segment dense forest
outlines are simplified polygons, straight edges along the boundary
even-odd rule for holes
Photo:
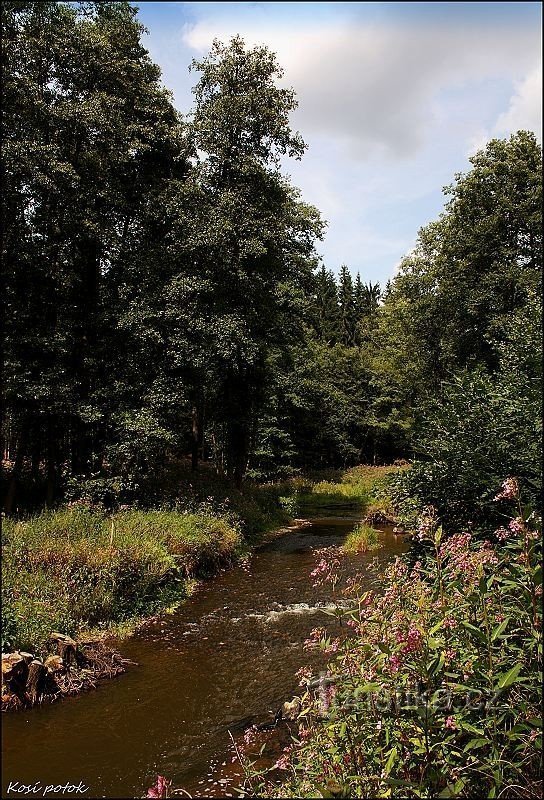
[[[383,290],[343,267],[338,278],[319,261],[316,248],[325,228],[318,211],[304,203],[282,171],[286,157],[301,159],[307,144],[289,126],[289,114],[297,105],[293,90],[277,87],[282,70],[267,48],[246,49],[240,37],[226,45],[216,42],[206,59],[195,63],[194,106],[180,115],[141,41],[143,30],[131,5],[107,2],[78,4],[12,2],[4,4],[4,197],[5,343],[4,426],[5,508],[9,512],[77,496],[83,486],[93,497],[110,502],[135,500],[145,475],[157,476],[168,461],[189,458],[195,471],[202,459],[240,484],[243,478],[270,479],[317,467],[389,462],[396,458],[446,459],[437,449],[457,447],[478,428],[483,449],[499,429],[510,429],[502,450],[479,452],[477,471],[502,473],[506,468],[533,481],[539,413],[537,340],[539,335],[541,151],[533,134],[521,132],[507,141],[494,141],[472,159],[472,169],[446,189],[449,199],[441,218],[420,231],[415,250],[405,258],[398,274]],[[451,485],[452,452],[447,467],[423,479]],[[461,417],[464,430],[436,440]],[[460,493],[474,486],[474,476],[466,473]]]
[[[297,101],[273,52],[235,37],[192,63],[194,103],[180,113],[142,42],[144,29],[129,2],[2,2],[4,377],[2,390],[3,710],[13,711],[76,693],[126,669],[126,659],[103,646],[104,633],[125,635],[181,607],[201,580],[235,563],[238,570],[183,633],[180,620],[167,647],[161,620],[151,660],[162,673],[147,678],[149,697],[139,718],[142,685],[115,717],[115,740],[92,725],[86,734],[100,737],[99,755],[136,731],[147,749],[140,757],[128,747],[128,771],[140,790],[164,757],[172,770],[201,744],[180,745],[200,675],[178,655],[208,641],[200,625],[226,624],[199,652],[223,692],[218,719],[206,715],[194,724],[203,739],[229,730],[244,796],[397,797],[540,797],[541,786],[542,573],[541,569],[542,317],[542,151],[534,132],[520,130],[506,139],[492,139],[448,185],[440,218],[422,228],[391,280],[381,287],[348,263],[336,273],[318,254],[327,224],[287,177],[288,159],[302,159],[307,145],[289,123]],[[277,675],[277,665],[308,650],[331,658],[316,682],[314,666],[299,668],[301,694],[259,727],[232,714],[228,667],[241,693]],[[283,755],[261,770],[250,750],[260,734],[286,723]],[[338,628],[279,634],[266,621],[295,617],[299,625],[324,612]],[[33,767],[35,753],[26,730],[8,754],[21,774]],[[249,561],[265,536],[282,542],[253,580]],[[56,741],[75,732],[71,725],[39,740],[46,764],[58,757]],[[170,797],[171,781],[159,774],[147,797]],[[173,738],[174,756],[160,737],[154,755],[147,728]],[[330,526],[310,515],[350,512]],[[315,552],[318,564],[301,579],[297,569]],[[369,552],[387,546],[378,574]],[[175,682],[189,689],[188,716]],[[92,738],[72,757],[86,759]],[[447,708],[434,700],[447,689]],[[242,613],[230,616],[243,593]],[[288,599],[278,603],[276,584]]]

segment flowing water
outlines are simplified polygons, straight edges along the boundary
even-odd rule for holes
[[[138,663],[121,677],[102,683],[98,690],[27,712],[3,716],[3,797],[18,796],[6,791],[10,781],[44,786],[83,782],[88,787],[84,798],[135,798],[143,796],[158,772],[195,796],[237,796],[225,779],[232,759],[230,734],[238,738],[249,725],[271,722],[279,708],[298,691],[296,672],[302,665],[323,666],[323,656],[303,649],[303,643],[313,628],[324,624],[332,629],[340,623],[326,613],[342,595],[335,596],[330,585],[314,587],[309,575],[317,560],[316,550],[337,548],[358,520],[344,517],[312,520],[310,525],[290,531],[255,552],[246,567],[237,566],[202,584],[198,591],[171,616],[164,616],[118,646],[124,655]],[[402,537],[383,530],[383,548],[373,553],[341,559],[343,575],[362,573],[369,586],[374,585],[386,562],[407,547]],[[48,791],[46,797],[73,796]]]

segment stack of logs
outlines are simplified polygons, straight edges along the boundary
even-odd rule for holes
[[[30,707],[45,701],[53,701],[65,695],[74,694],[86,689],[95,687],[98,679],[115,675],[125,671],[125,665],[130,663],[114,651],[108,650],[98,643],[80,646],[73,638],[58,632],[50,634],[48,643],[51,653],[43,660],[30,653],[19,651],[8,654],[2,654],[2,710],[14,710]]]

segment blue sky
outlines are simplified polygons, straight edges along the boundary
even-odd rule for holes
[[[285,72],[282,83],[294,87],[300,104],[292,116],[293,127],[299,130],[310,147],[301,162],[291,161],[285,167],[306,201],[317,206],[328,223],[326,238],[317,247],[326,265],[336,272],[343,263],[367,280],[384,282],[393,275],[401,258],[413,247],[419,228],[437,217],[445,202],[441,187],[452,182],[455,173],[469,169],[468,157],[493,137],[504,137],[521,128],[532,130],[541,138],[541,4],[536,2],[402,3],[139,2],[139,18],[150,32],[143,41],[162,70],[164,83],[173,92],[175,104],[184,113],[190,112],[195,75],[187,71],[192,58],[205,54],[215,36],[224,41],[239,32],[249,45],[265,44],[275,51]]]

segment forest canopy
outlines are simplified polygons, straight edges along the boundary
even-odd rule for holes
[[[283,158],[303,158],[306,146],[288,119],[298,103],[293,90],[282,86],[282,68],[267,47],[248,48],[240,37],[214,44],[207,56],[193,63],[194,104],[180,115],[144,45],[135,7],[121,2],[58,3],[10,2],[3,3],[4,129],[4,238],[5,378],[3,392],[4,505],[8,512],[55,503],[83,491],[109,504],[146,500],[146,475],[158,479],[166,464],[186,460],[196,471],[203,461],[240,485],[243,479],[270,480],[310,469],[418,458],[410,487],[456,519],[476,512],[500,479],[515,473],[537,492],[540,416],[541,149],[533,133],[521,131],[507,140],[492,140],[446,190],[448,200],[439,219],[423,228],[395,278],[385,288],[367,281],[346,264],[337,277],[317,256],[324,225],[318,210],[307,204],[282,170]]]

